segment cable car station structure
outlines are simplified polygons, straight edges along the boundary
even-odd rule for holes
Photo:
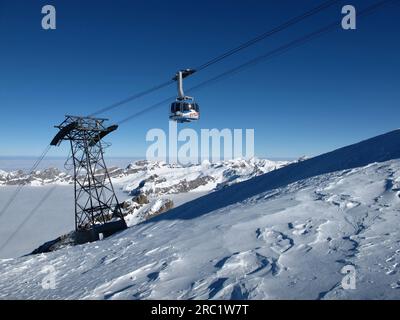
[[[65,119],[60,125],[56,126],[59,130],[49,145],[58,146],[65,140],[70,142],[74,173],[75,215],[75,243],[82,243],[99,240],[127,227],[106,166],[104,159],[104,143],[102,139],[107,135],[117,129],[117,125],[105,127],[104,122],[108,119],[89,117],[82,117],[66,115]]]

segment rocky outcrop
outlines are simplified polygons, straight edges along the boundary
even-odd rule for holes
[[[140,194],[131,199],[133,200],[131,201],[133,201],[140,205],[147,204],[149,203],[148,197],[144,194]]]
[[[174,207],[174,204],[172,200],[167,198],[156,199],[151,201],[148,199],[146,195],[141,194],[141,195],[133,197],[133,198],[124,202],[121,207],[123,208],[123,214],[125,217],[129,215],[133,214],[141,221],[146,220],[163,213],[166,212]]]
[[[145,219],[146,220],[166,212],[174,207],[174,204],[172,200],[168,199],[158,199],[151,207],[144,211],[143,215]]]

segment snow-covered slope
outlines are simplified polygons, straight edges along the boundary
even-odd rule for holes
[[[61,250],[47,254],[0,261],[0,298],[12,298],[164,299],[168,298],[245,299],[290,298],[322,299],[341,298],[399,298],[400,280],[400,233],[398,229],[400,217],[400,129],[381,136],[317,157],[296,163],[240,183],[213,192],[102,241]],[[340,286],[343,276],[340,272],[344,265],[355,265],[357,275],[356,290],[345,290]],[[40,285],[46,274],[40,272],[53,265],[56,272],[56,289],[44,290]]]

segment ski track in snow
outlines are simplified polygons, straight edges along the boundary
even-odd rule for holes
[[[63,249],[52,253],[13,259],[3,259],[0,263],[0,298],[35,299],[267,299],[378,299],[400,299],[400,236],[398,227],[400,210],[400,159],[386,162],[370,164],[364,167],[330,173],[298,181],[282,188],[267,191],[245,200],[191,219],[158,219],[137,225],[119,234],[99,242]],[[354,265],[357,273],[357,290],[343,290],[340,285],[343,275],[339,271],[348,264]],[[41,271],[50,264],[56,271],[56,290],[42,290],[41,283],[46,274]]]

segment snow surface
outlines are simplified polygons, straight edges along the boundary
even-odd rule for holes
[[[5,260],[0,261],[0,298],[37,299],[232,299],[334,299],[338,298],[367,299],[400,299],[400,234],[398,229],[400,214],[400,129],[381,136],[317,157],[293,164],[246,181],[213,192],[99,242],[64,249],[51,253]],[[342,275],[340,271],[345,265],[354,265],[357,273],[356,290],[344,290],[341,286]],[[41,282],[46,275],[42,271],[52,265],[56,271],[56,288],[51,290],[42,289]]]

